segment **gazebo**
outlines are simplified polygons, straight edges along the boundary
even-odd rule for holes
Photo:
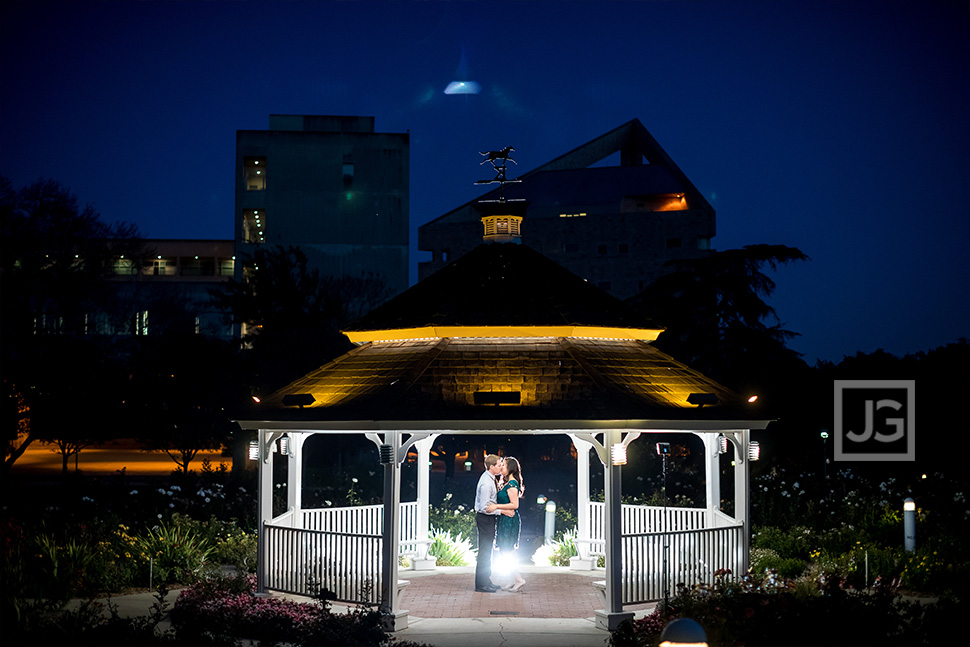
[[[577,450],[578,548],[573,568],[593,568],[597,556],[605,556],[604,608],[597,612],[596,625],[611,631],[632,615],[623,605],[661,599],[668,582],[711,582],[716,569],[747,570],[749,542],[748,465],[756,450],[749,432],[766,426],[745,399],[651,346],[662,330],[613,297],[517,241],[520,215],[483,217],[486,234],[482,245],[378,308],[344,332],[357,347],[263,399],[238,424],[255,432],[259,467],[259,590],[309,594],[315,585],[325,587],[343,601],[380,605],[390,631],[407,626],[407,611],[400,608],[399,555],[411,554],[413,568],[435,568],[428,558],[429,451],[438,434],[567,434]],[[628,445],[643,437],[674,432],[697,435],[703,443],[707,502],[703,508],[665,508],[621,504],[620,480]],[[384,478],[383,505],[305,510],[301,501],[303,443],[314,434],[362,434],[375,443]],[[412,447],[418,454],[417,501],[400,502],[401,465]],[[589,458],[591,448],[604,466],[604,502],[589,501]],[[720,510],[721,462],[734,464],[734,515]],[[286,461],[286,510],[273,514],[273,463]]]

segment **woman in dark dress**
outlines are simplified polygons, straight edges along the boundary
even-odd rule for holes
[[[496,546],[505,555],[509,556],[512,567],[513,582],[507,586],[502,588],[515,592],[519,591],[525,583],[518,570],[518,562],[516,551],[518,547],[520,530],[520,517],[518,513],[519,499],[524,490],[520,467],[518,461],[513,457],[506,457],[502,470],[502,483],[497,496],[497,503],[489,505],[490,511],[499,510],[501,514],[498,521],[496,536]]]

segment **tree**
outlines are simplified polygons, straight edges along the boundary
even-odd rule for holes
[[[4,372],[6,409],[17,413],[4,416],[2,433],[5,444],[4,475],[36,437],[54,441],[57,435],[76,435],[65,447],[65,451],[79,451],[77,434],[86,434],[80,410],[69,426],[48,423],[70,409],[64,405],[69,401],[91,402],[70,394],[87,385],[79,384],[94,366],[74,363],[74,356],[95,357],[99,366],[117,361],[111,339],[92,334],[91,318],[112,310],[114,291],[107,282],[120,255],[136,255],[143,245],[134,226],[125,224],[106,225],[91,205],[81,207],[76,196],[53,180],[41,180],[16,191],[7,179],[0,177],[0,264],[0,359]]]
[[[704,258],[675,262],[671,272],[663,276],[630,301],[632,305],[666,328],[655,343],[657,347],[692,367],[739,391],[765,387],[769,378],[766,367],[807,368],[796,353],[785,346],[796,333],[783,329],[774,309],[764,301],[775,290],[775,282],[761,269],[766,266],[774,270],[780,265],[809,259],[804,253],[793,247],[760,244],[746,246],[741,249],[715,252]]]
[[[243,342],[250,350],[257,391],[269,391],[351,349],[350,343],[340,332],[340,328],[387,297],[383,281],[371,276],[348,278],[320,277],[318,270],[308,270],[306,254],[298,247],[277,245],[273,247],[258,247],[252,255],[242,260],[244,278],[240,281],[233,280],[209,291],[214,304],[237,324],[244,324]]]
[[[180,472],[187,473],[191,463],[201,450],[221,448],[229,443],[235,425],[230,422],[226,411],[239,406],[245,396],[246,382],[238,378],[237,358],[230,342],[198,335],[173,333],[149,338],[132,358],[128,402],[128,418],[131,422],[131,431],[147,448],[164,450],[176,464]]]

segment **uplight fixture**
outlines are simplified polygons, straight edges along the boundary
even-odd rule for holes
[[[728,444],[729,442],[727,438],[724,434],[718,434],[718,450],[719,454],[724,454],[728,452]]]
[[[690,618],[676,618],[666,625],[660,635],[660,647],[708,647],[706,634],[700,624]]]
[[[284,434],[279,441],[280,454],[286,456],[290,456],[290,440],[288,436]]]
[[[254,440],[249,442],[248,451],[248,456],[249,460],[259,460],[259,445],[258,441]]]

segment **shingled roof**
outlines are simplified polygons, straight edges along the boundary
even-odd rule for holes
[[[274,424],[293,428],[370,429],[384,421],[411,422],[443,429],[480,424],[482,429],[594,426],[619,422],[637,427],[701,429],[735,420],[739,428],[762,428],[767,421],[752,421],[750,407],[741,397],[648,344],[661,330],[619,300],[584,281],[527,246],[510,243],[490,243],[481,246],[370,313],[345,332],[361,345],[263,399],[241,424],[248,429]],[[701,406],[687,401],[689,396],[700,392],[717,402]]]
[[[433,327],[552,327],[575,326],[631,329],[644,331],[645,338],[654,339],[662,329],[616,298],[601,290],[527,246],[513,243],[483,243],[467,254],[373,311],[344,331],[354,340],[354,333],[385,330],[422,329]]]

